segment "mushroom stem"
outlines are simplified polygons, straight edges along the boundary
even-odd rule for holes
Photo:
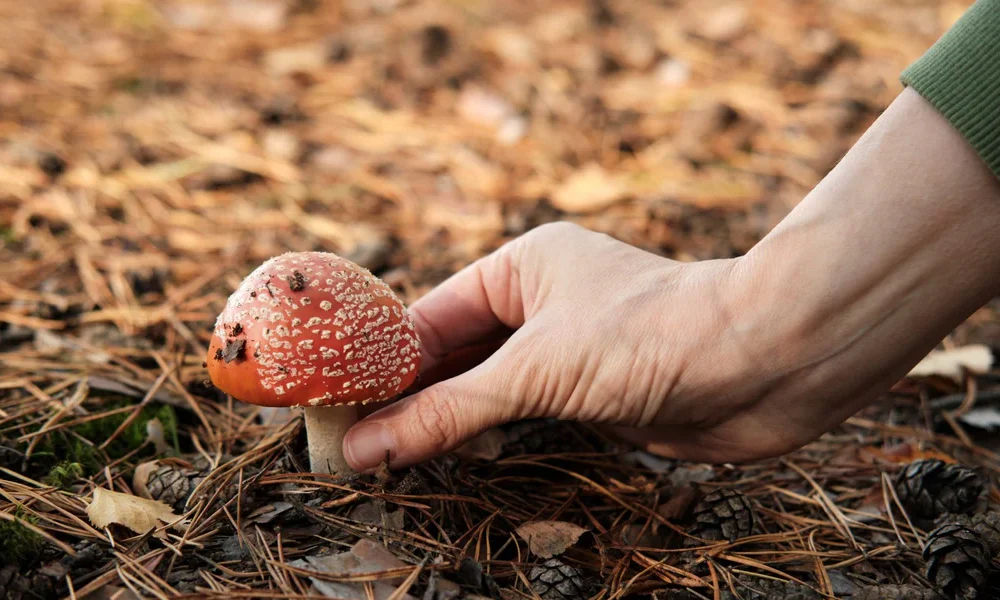
[[[355,405],[312,406],[304,408],[311,470],[316,473],[340,475],[349,475],[354,473],[343,455],[343,441],[347,432],[357,421],[357,410]]]

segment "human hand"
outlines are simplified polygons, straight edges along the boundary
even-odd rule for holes
[[[727,326],[735,295],[732,288],[738,260],[682,264],[646,252],[566,222],[541,226],[469,266],[410,307],[424,348],[424,373],[448,368],[449,354],[509,337],[496,352],[468,371],[436,383],[368,417],[349,434],[350,461],[358,468],[378,465],[390,450],[393,465],[408,464],[451,449],[484,430],[511,420],[546,417],[640,428],[656,426],[658,435],[675,437],[683,430],[691,451],[698,446],[718,447],[719,427],[729,428],[728,422],[745,420],[740,402],[755,395],[760,382],[747,376],[756,369],[752,353]],[[729,454],[752,454],[759,441],[752,427],[739,427],[744,432],[726,441]],[[746,393],[737,399],[731,385],[746,385]],[[733,398],[715,401],[723,393]]]
[[[392,467],[406,466],[446,452],[486,429],[516,419],[551,417],[610,425],[627,438],[658,454],[708,462],[741,462],[791,452],[835,426],[888,388],[954,327],[997,292],[1000,257],[1000,184],[955,130],[915,93],[906,91],[817,189],[744,258],[680,264],[569,224],[541,226],[460,272],[411,306],[424,348],[424,372],[454,370],[454,354],[500,342],[498,350],[471,368],[441,380],[361,420],[345,438],[345,455],[356,470],[370,470],[390,455]]]

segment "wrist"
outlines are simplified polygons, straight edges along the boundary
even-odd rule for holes
[[[879,376],[890,379],[918,360],[947,333],[1000,290],[1000,183],[957,131],[915,92],[907,89],[829,175],[785,219],[741,261],[740,272],[752,310],[744,326],[748,334],[771,340],[781,369],[789,371],[826,363],[833,374],[866,362],[869,379]]]

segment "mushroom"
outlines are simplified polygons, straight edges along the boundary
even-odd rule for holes
[[[342,446],[344,435],[357,420],[357,403],[389,400],[408,388],[416,379],[420,364],[419,339],[408,311],[389,286],[362,267],[335,254],[319,252],[292,252],[271,258],[249,274],[231,296],[216,322],[207,358],[209,376],[215,386],[239,400],[261,406],[303,407],[312,472],[345,475],[352,472],[344,457]]]

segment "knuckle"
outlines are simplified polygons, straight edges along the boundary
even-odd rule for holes
[[[474,263],[484,281],[503,282],[510,281],[513,275],[519,271],[519,265],[524,261],[527,254],[534,246],[531,232],[508,241],[489,254],[479,259]]]
[[[593,233],[578,224],[567,221],[553,221],[538,226],[510,242],[506,249],[506,257],[502,254],[496,257],[501,261],[507,260],[509,264],[515,267],[521,266],[532,270],[537,273],[545,270],[554,257],[558,258],[560,254],[559,249],[571,245],[575,247],[583,245],[586,240],[586,234]]]
[[[415,425],[419,431],[420,435],[424,436],[431,442],[440,446],[444,446],[450,443],[457,437],[458,427],[458,418],[454,409],[454,404],[449,396],[450,392],[430,389],[426,391],[423,400],[419,405],[415,418]]]
[[[482,263],[482,269],[486,277],[497,278],[501,281],[507,281],[515,270],[515,264],[518,263],[525,244],[516,240],[501,246],[497,251],[487,256]]]
[[[569,235],[573,235],[586,230],[581,226],[569,221],[554,221],[542,224],[529,231],[527,235],[534,240],[556,240],[561,239]]]

